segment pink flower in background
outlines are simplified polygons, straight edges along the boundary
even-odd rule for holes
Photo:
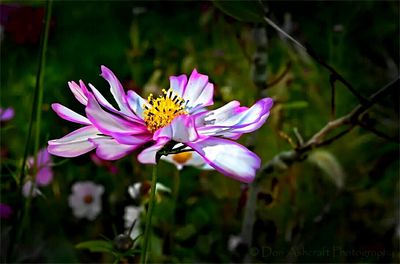
[[[0,218],[5,219],[9,219],[12,214],[13,210],[12,209],[8,204],[0,203]]]
[[[31,179],[25,182],[22,191],[24,196],[29,197],[31,193],[33,198],[34,197],[39,194],[41,194],[40,190],[36,187],[40,186],[40,187],[49,185],[53,179],[52,163],[51,156],[45,147],[38,152],[37,157],[37,164],[35,164],[35,158],[32,156],[28,157],[27,163],[28,171],[28,175],[34,179],[34,186],[32,186],[33,181]]]
[[[68,202],[73,211],[74,216],[78,218],[86,218],[89,220],[94,220],[98,215],[102,209],[101,197],[104,192],[104,188],[102,185],[98,185],[90,181],[85,181],[83,182],[79,182],[75,183],[72,187],[72,193],[69,197]]]
[[[0,122],[3,122],[11,120],[14,116],[15,115],[14,110],[14,109],[10,107],[8,108],[0,108]]]
[[[101,66],[101,76],[106,79],[110,86],[111,92],[118,106],[118,109],[108,102],[94,86],[89,83],[90,92],[83,82],[70,82],[69,86],[78,101],[85,106],[86,117],[79,114],[57,103],[52,105],[53,110],[63,119],[80,124],[84,126],[59,139],[49,141],[48,151],[52,154],[64,157],[75,157],[96,149],[96,154],[101,158],[107,160],[115,160],[127,155],[147,143],[151,144],[138,155],[139,162],[147,164],[155,164],[157,159],[156,154],[165,155],[179,152],[187,148],[198,153],[207,164],[224,174],[242,182],[250,182],[254,179],[256,171],[260,166],[260,160],[258,156],[243,146],[233,141],[239,138],[242,134],[251,132],[261,127],[269,115],[273,103],[271,98],[265,98],[258,101],[251,107],[242,107],[238,101],[233,101],[219,108],[210,111],[204,108],[213,104],[214,85],[208,81],[208,76],[201,74],[194,70],[188,79],[186,75],[174,76],[170,77],[170,87],[167,91],[163,89],[163,95],[154,98],[152,94],[145,100],[132,90],[125,93],[121,84],[113,73],[107,67]],[[182,147],[177,147],[177,143],[183,143]]]

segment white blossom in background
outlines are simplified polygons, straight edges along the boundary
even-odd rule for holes
[[[145,185],[144,187],[142,182],[138,182],[128,187],[128,192],[132,199],[138,199],[141,194],[146,194],[146,190],[148,192],[150,191],[150,187],[149,185],[147,189]],[[160,183],[156,183],[156,193],[161,192],[166,192],[170,193],[171,191],[171,189]],[[143,189],[146,189],[144,192]]]
[[[141,233],[140,228],[140,215],[143,210],[144,210],[142,206],[126,206],[125,209],[124,217],[125,227],[129,231],[134,221],[136,220],[135,224],[131,231],[129,235],[133,239],[137,238]]]
[[[86,218],[91,221],[95,219],[102,210],[102,204],[101,197],[104,192],[104,186],[96,184],[90,181],[76,182],[72,187],[72,192],[69,197],[68,202],[73,211],[74,216],[78,218]]]
[[[242,241],[240,236],[231,235],[228,240],[228,249],[230,252],[234,252],[240,243]]]
[[[25,198],[32,197],[32,198],[37,196],[38,195],[42,195],[42,194],[38,187],[37,189],[36,183],[32,188],[32,180],[29,180],[25,182],[22,188],[22,193]]]
[[[167,156],[162,156],[161,159],[170,163],[174,164],[177,168],[178,170],[182,170],[184,166],[192,166],[200,169],[207,170],[213,170],[213,168],[205,162],[203,158],[196,152],[192,151],[186,151],[188,152],[184,152],[176,154],[171,154]],[[177,147],[179,147],[183,146],[183,144],[178,144]]]

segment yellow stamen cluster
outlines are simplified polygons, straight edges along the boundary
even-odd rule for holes
[[[144,111],[144,120],[149,131],[153,133],[160,128],[164,127],[172,122],[173,119],[178,116],[183,114],[187,114],[185,107],[185,100],[178,95],[170,88],[167,92],[164,88],[162,91],[164,93],[157,98],[153,98],[153,94],[148,95],[148,106],[146,103],[143,107]]]

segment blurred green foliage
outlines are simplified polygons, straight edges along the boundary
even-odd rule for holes
[[[208,75],[215,86],[215,108],[233,99],[250,106],[261,96],[251,77],[252,57],[256,50],[253,30],[256,25],[239,21],[224,14],[210,2],[54,1],[45,72],[41,146],[46,146],[47,140],[61,137],[78,127],[57,117],[50,107],[50,103],[59,102],[80,113],[85,112],[66,87],[69,80],[91,82],[108,97],[108,84],[99,76],[101,64],[111,68],[127,90],[132,89],[146,97],[148,93],[167,88],[169,75],[189,74],[195,68]],[[254,262],[394,262],[398,261],[398,233],[399,144],[382,139],[362,128],[358,128],[325,148],[311,158],[263,178],[257,207],[252,256]],[[128,196],[127,187],[132,183],[149,179],[151,168],[138,163],[133,155],[115,162],[119,172],[113,175],[104,167],[97,167],[86,154],[54,167],[55,179],[51,186],[42,189],[43,197],[34,198],[28,231],[18,249],[18,262],[112,262],[111,255],[76,250],[75,245],[83,241],[101,239],[101,234],[112,239],[116,234],[124,231],[123,215],[125,206],[136,203]],[[398,75],[399,59],[399,3],[374,1],[358,2],[268,2],[268,16],[303,43],[308,43],[364,96],[368,96]],[[244,255],[239,245],[232,253],[228,249],[229,237],[240,233],[247,187],[216,172],[202,171],[185,167],[180,174],[180,189],[177,199],[167,194],[156,206],[153,222],[152,257],[154,262],[223,262],[240,261]],[[266,83],[272,83],[284,72],[282,79],[266,89],[266,94],[274,98],[275,105],[265,126],[253,135],[244,135],[239,142],[251,147],[265,163],[280,152],[293,147],[281,136],[283,132],[294,139],[293,128],[297,128],[305,139],[309,138],[330,120],[330,89],[328,72],[272,29],[267,27],[268,44],[265,50],[268,58]],[[42,2],[1,3],[3,33],[1,43],[1,107],[14,107],[16,117],[1,128],[1,202],[12,205],[16,213],[17,186],[13,178],[23,154],[38,61],[39,41],[30,41],[30,34],[40,34],[40,22],[34,13],[43,8]],[[73,182],[88,179],[105,186],[102,214],[93,222],[75,219],[67,202]],[[399,132],[399,97],[397,93],[376,104],[367,116],[370,125],[398,140]],[[346,88],[336,82],[336,118],[348,112],[359,103]],[[161,162],[159,180],[173,190],[177,171],[174,166]],[[1,241],[9,241],[9,227],[13,221],[1,220]],[[6,243],[2,243],[2,262],[4,258]],[[4,20],[16,19],[10,27]],[[54,157],[56,163],[64,159]]]

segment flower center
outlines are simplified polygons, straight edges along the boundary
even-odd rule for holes
[[[190,152],[181,152],[183,153],[174,154],[172,157],[173,160],[178,163],[182,165],[186,163],[186,162],[192,158],[192,153]]]
[[[93,196],[89,194],[87,196],[86,194],[83,198],[84,203],[89,204],[91,204],[93,201]]]
[[[143,111],[144,120],[149,131],[153,133],[160,128],[164,127],[172,122],[174,118],[180,115],[187,114],[185,110],[186,105],[185,100],[178,95],[170,88],[167,92],[164,88],[163,91],[163,95],[161,95],[157,98],[153,98],[153,94],[148,95],[148,101],[149,105],[143,105],[144,113]]]

